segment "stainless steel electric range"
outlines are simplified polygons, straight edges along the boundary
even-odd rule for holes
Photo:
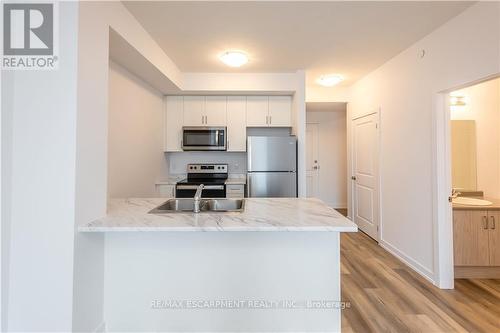
[[[207,198],[222,198],[226,197],[226,187],[225,183],[228,177],[228,164],[187,164],[187,179],[177,182],[176,187],[176,198],[190,198],[194,197],[198,185],[204,184],[204,188],[202,193],[202,197]]]

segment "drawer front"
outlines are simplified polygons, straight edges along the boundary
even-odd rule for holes
[[[242,192],[226,192],[226,198],[230,198],[239,199],[244,198],[244,193]]]
[[[226,198],[244,198],[244,185],[242,184],[233,184],[229,185],[226,185]]]
[[[229,184],[231,185],[226,185],[226,191],[229,192],[244,192],[244,185],[242,184]]]

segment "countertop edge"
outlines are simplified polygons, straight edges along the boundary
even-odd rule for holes
[[[243,228],[239,227],[225,227],[227,228],[209,227],[205,228],[201,227],[94,227],[80,226],[78,228],[78,232],[90,233],[115,232],[357,232],[359,228],[355,227],[298,227],[255,227],[257,228],[247,227]]]

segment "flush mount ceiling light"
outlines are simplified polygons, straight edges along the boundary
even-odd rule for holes
[[[341,75],[337,74],[332,74],[330,75],[324,75],[319,77],[316,82],[321,85],[327,87],[331,87],[343,81],[344,79]]]
[[[248,56],[244,52],[238,51],[227,51],[225,52],[219,56],[219,59],[225,64],[231,67],[240,67],[248,62]]]

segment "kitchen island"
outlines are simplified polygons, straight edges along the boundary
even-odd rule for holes
[[[319,200],[292,198],[247,198],[243,212],[147,214],[150,210],[163,203],[164,199],[112,199],[109,203],[107,216],[79,227],[79,231],[87,233],[87,237],[92,237],[92,233],[105,233],[105,318],[107,331],[235,331],[258,332],[267,331],[296,332],[316,331],[331,332],[340,331],[340,312],[344,304],[340,296],[340,232],[357,232],[356,225]]]

